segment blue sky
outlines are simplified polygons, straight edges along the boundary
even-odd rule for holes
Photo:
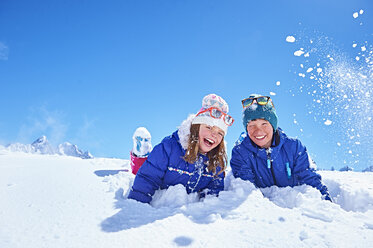
[[[372,49],[373,4],[370,0],[308,1],[297,0],[281,1],[133,1],[20,1],[2,0],[0,6],[0,144],[19,142],[30,143],[41,135],[46,135],[53,144],[69,141],[97,156],[128,158],[132,143],[132,135],[137,127],[144,126],[151,132],[153,146],[173,132],[189,113],[196,113],[200,107],[203,96],[210,93],[215,93],[223,97],[230,105],[230,113],[236,120],[226,136],[229,156],[236,139],[243,130],[240,100],[251,93],[272,94],[279,118],[279,126],[289,135],[301,139],[320,168],[342,167],[347,164],[359,170],[372,164],[370,127],[373,122],[365,116],[372,116],[372,97],[363,98],[359,95],[351,94],[352,102],[366,102],[364,114],[358,125],[355,119],[341,111],[334,117],[335,103],[320,96],[320,85],[307,77],[298,76],[311,64],[321,63],[320,68],[330,65],[326,61],[329,54],[339,57],[339,61],[347,61],[357,71],[361,69],[368,71],[371,66],[368,62],[357,61],[355,56],[361,56],[361,46],[366,47],[366,59]],[[357,87],[368,88],[372,85],[371,73],[365,81],[357,81]],[[310,58],[294,56],[294,52],[301,49],[312,52]],[[286,42],[286,36],[295,36],[295,43]],[[323,100],[321,104],[315,106],[315,98]],[[354,19],[353,14],[361,10],[362,14]],[[325,119],[332,120],[332,125],[325,125]],[[329,108],[333,113],[327,117]]]

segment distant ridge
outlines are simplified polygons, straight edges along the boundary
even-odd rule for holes
[[[55,154],[67,156],[79,157],[83,159],[90,159],[94,157],[88,151],[84,152],[80,150],[77,146],[68,142],[64,142],[63,144],[59,144],[57,147],[53,147],[48,141],[46,136],[43,135],[39,138],[35,140],[32,144],[24,144],[18,143],[10,144],[4,148],[8,150],[8,151],[15,152],[33,153],[40,154],[47,154],[51,155]]]
[[[362,170],[362,172],[373,172],[373,164],[372,166],[365,168],[367,169]]]

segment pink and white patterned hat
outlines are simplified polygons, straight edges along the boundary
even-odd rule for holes
[[[228,104],[226,102],[223,98],[215,94],[209,94],[204,97],[202,101],[202,107],[199,112],[200,112],[211,107],[215,107],[227,114],[229,110]],[[223,130],[226,135],[228,127],[228,126],[224,121],[224,120],[220,118],[218,119],[211,117],[208,112],[200,114],[193,119],[192,124],[204,124],[212,126],[216,126]]]

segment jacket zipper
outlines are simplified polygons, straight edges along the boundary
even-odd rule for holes
[[[276,179],[275,177],[274,170],[272,165],[271,156],[271,148],[267,148],[266,150],[267,156],[267,166],[269,170],[270,168],[272,176],[274,183],[274,185],[278,186],[277,185]]]

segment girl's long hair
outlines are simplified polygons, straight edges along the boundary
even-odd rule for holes
[[[219,145],[212,150],[207,153],[208,160],[208,171],[212,173],[218,175],[224,172],[227,166],[227,157],[225,149],[224,138],[223,138]],[[183,158],[186,162],[193,164],[197,161],[199,148],[199,134],[200,124],[192,124],[190,130],[190,134],[188,142],[188,147],[185,154]],[[221,170],[216,174],[216,170],[220,165]]]

